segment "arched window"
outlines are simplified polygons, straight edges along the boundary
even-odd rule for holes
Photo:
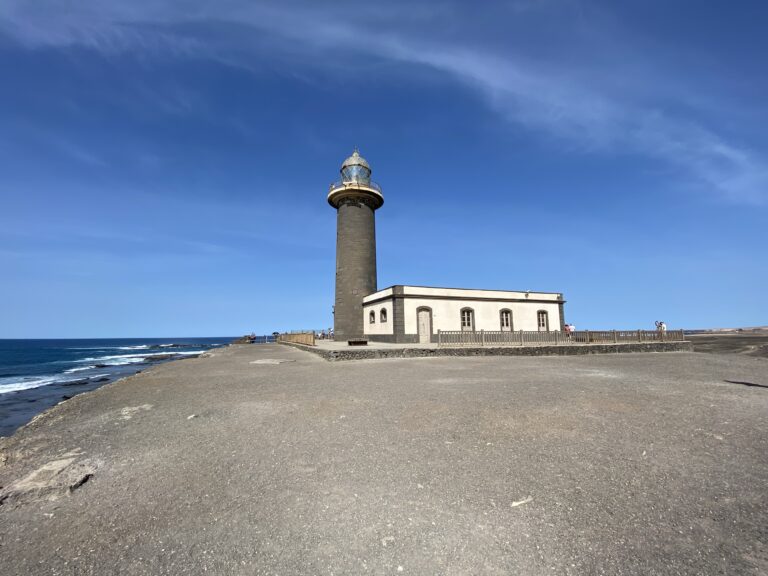
[[[461,331],[474,331],[474,313],[473,309],[469,308],[463,308],[460,313],[461,325]]]
[[[500,311],[500,325],[501,331],[513,331],[512,320],[512,313],[510,309],[504,309]]]
[[[370,311],[369,316],[369,322],[370,324],[374,324],[375,322],[375,311]]]
[[[384,308],[383,307],[380,311],[380,322],[382,323],[386,323],[387,321],[387,310]]]
[[[538,331],[549,331],[548,312],[540,309],[537,313],[537,319]]]

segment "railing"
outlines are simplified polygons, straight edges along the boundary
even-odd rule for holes
[[[653,331],[645,330],[576,331],[569,334],[561,331],[549,331],[545,332],[533,331],[448,331],[438,330],[438,347],[479,346],[506,346],[599,344],[685,341],[684,330]]]
[[[347,181],[341,180],[332,183],[329,188],[329,192],[336,189],[348,187],[352,188],[360,186],[373,189],[381,194],[381,187],[376,183],[372,181],[360,180],[351,180]]]
[[[299,333],[288,333],[280,334],[277,339],[278,343],[293,343],[311,346],[315,346],[315,336],[314,332],[303,332]]]

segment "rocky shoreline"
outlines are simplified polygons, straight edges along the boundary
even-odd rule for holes
[[[193,354],[181,354],[171,352],[147,357],[140,363],[123,366],[114,366],[96,363],[94,369],[110,369],[109,375],[99,374],[83,377],[74,377],[70,380],[56,382],[43,386],[7,393],[0,395],[0,437],[12,435],[15,431],[41,413],[80,394],[95,390],[106,384],[140,373],[148,367],[171,361],[196,358],[205,353]]]

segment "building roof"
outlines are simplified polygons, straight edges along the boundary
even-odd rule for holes
[[[407,297],[463,299],[498,300],[532,301],[539,302],[543,301],[557,303],[565,301],[562,293],[556,292],[496,290],[484,289],[454,288],[402,285],[395,285],[379,290],[362,298],[364,303],[374,302],[384,298],[399,297]]]

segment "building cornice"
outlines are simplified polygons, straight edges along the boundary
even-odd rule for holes
[[[527,298],[502,298],[498,297],[460,296],[432,295],[415,294],[393,293],[368,301],[363,301],[363,307],[385,301],[399,299],[447,300],[461,301],[498,302],[509,302],[528,303],[549,304],[558,305],[567,302],[563,299],[551,300],[547,299]]]
[[[553,292],[533,290],[528,291],[524,290],[510,290],[498,289],[476,288],[462,288],[438,286],[410,285],[392,285],[378,290],[376,291],[379,292],[390,289],[396,289],[401,290],[405,288],[419,288],[443,290],[475,291],[490,292],[514,292],[523,294],[527,292],[533,294],[561,295],[561,292]]]

